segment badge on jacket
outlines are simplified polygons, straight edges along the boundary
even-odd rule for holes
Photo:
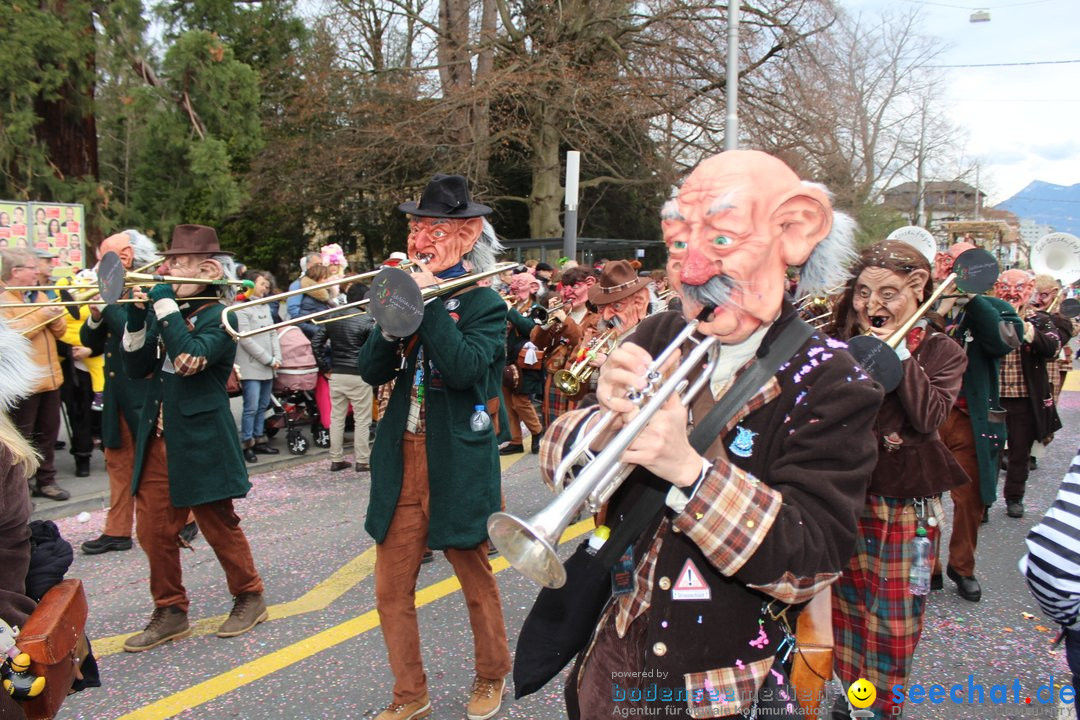
[[[741,426],[735,427],[736,435],[728,449],[735,455],[745,458],[749,458],[752,454],[754,441],[758,433],[755,432]]]

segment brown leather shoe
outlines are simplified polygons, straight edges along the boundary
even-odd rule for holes
[[[496,714],[500,708],[505,687],[505,678],[495,680],[482,678],[477,676],[474,681],[471,695],[466,709],[468,720],[486,720]]]
[[[34,491],[32,496],[39,497],[45,497],[57,501],[67,501],[70,497],[70,493],[54,483],[55,484],[39,485]]]
[[[344,470],[350,468],[350,463],[345,461],[335,461],[330,464],[329,470],[332,472],[336,472]]]
[[[185,638],[191,634],[186,612],[175,606],[156,607],[150,621],[144,631],[129,638],[124,642],[123,649],[129,652],[138,652],[151,649],[169,641]]]
[[[422,697],[405,704],[391,703],[378,715],[373,720],[417,720],[430,716],[432,711],[429,695],[425,693]]]
[[[251,630],[258,624],[268,619],[268,611],[261,593],[243,593],[235,598],[234,605],[230,615],[218,629],[217,636],[223,638],[235,637]]]

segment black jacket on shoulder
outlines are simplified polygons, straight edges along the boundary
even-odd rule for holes
[[[321,370],[354,375],[359,375],[358,360],[359,349],[363,346],[375,326],[374,319],[367,313],[356,314],[351,317],[342,317],[358,312],[353,308],[347,308],[331,314],[329,318],[343,318],[318,324],[312,339],[312,348]],[[329,353],[324,352],[329,343]]]

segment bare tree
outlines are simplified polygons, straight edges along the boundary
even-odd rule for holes
[[[828,31],[809,39],[780,65],[771,90],[763,86],[750,96],[749,131],[757,144],[785,157],[807,175],[823,181],[836,193],[838,206],[853,209],[878,200],[883,190],[897,181],[956,164],[958,131],[942,111],[934,111],[942,80],[933,66],[944,46],[921,33],[917,10],[899,14],[888,13],[878,18],[842,15]]]

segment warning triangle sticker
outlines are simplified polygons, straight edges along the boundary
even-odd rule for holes
[[[673,600],[711,600],[711,591],[703,576],[691,558],[687,559],[671,591]]]

